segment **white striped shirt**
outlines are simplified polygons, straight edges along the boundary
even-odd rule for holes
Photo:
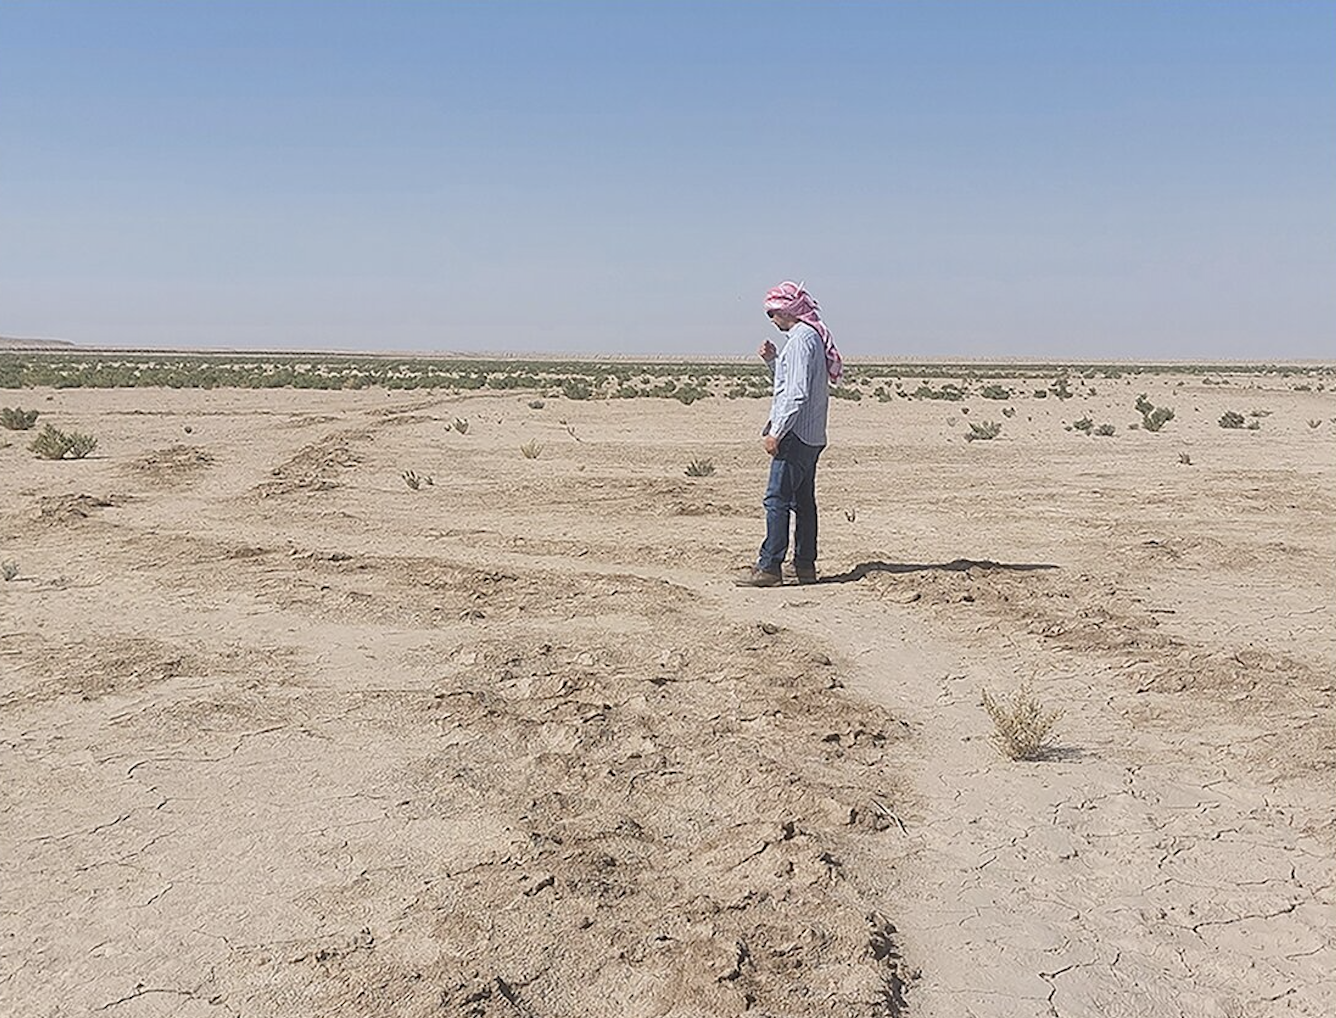
[[[827,422],[829,399],[829,376],[827,370],[824,343],[815,329],[804,323],[797,323],[788,331],[785,346],[777,357],[768,362],[774,374],[773,396],[770,419],[765,432],[779,438],[791,432],[801,441],[811,446],[825,446],[827,442]]]

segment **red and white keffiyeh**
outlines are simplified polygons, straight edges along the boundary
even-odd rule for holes
[[[818,302],[804,289],[803,284],[786,281],[768,291],[765,298],[764,307],[767,312],[777,311],[790,316],[810,326],[818,332],[824,343],[828,375],[832,382],[838,382],[843,374],[842,358],[835,344],[829,329],[820,318]]]

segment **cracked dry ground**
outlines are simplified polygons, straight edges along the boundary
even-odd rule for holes
[[[0,648],[0,1013],[19,1015],[718,1015],[1327,1015],[1336,1013],[1332,774],[1332,436],[1303,432],[1319,394],[1269,393],[1274,434],[1242,437],[1213,431],[1215,392],[1173,392],[1203,404],[1202,423],[1181,410],[1178,435],[1133,435],[1103,444],[1062,432],[1053,406],[988,445],[952,442],[936,405],[836,405],[823,482],[825,583],[771,591],[734,590],[727,576],[756,543],[763,467],[751,438],[762,403],[580,403],[362,393],[42,392],[44,413],[99,434],[102,459],[52,465],[0,447],[13,482],[1,496],[4,556],[22,569],[4,588]],[[1041,763],[1011,764],[990,747],[978,688],[1008,691],[1026,678],[1064,714],[1059,752]],[[715,459],[716,476],[688,480],[680,468],[701,455]],[[436,482],[411,491],[399,476],[407,468]],[[520,458],[519,442],[543,442],[539,460]]]

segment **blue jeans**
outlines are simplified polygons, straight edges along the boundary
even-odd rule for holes
[[[817,556],[818,521],[815,488],[817,461],[824,447],[807,445],[790,432],[781,439],[778,453],[772,460],[768,484],[763,503],[766,511],[767,532],[758,557],[757,568],[779,574],[789,545],[790,513],[793,517],[794,563],[796,568],[813,569]]]

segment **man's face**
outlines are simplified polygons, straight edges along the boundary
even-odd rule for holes
[[[767,315],[779,331],[783,332],[787,332],[798,322],[797,318],[778,311],[768,311]]]

